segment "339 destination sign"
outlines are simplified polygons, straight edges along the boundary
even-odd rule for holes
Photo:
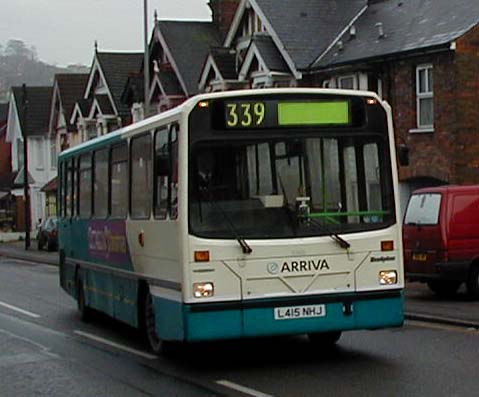
[[[294,100],[288,101],[274,100],[237,100],[231,101],[222,101],[222,109],[215,108],[216,111],[221,111],[223,115],[222,120],[223,128],[228,129],[252,129],[283,127],[330,126],[347,126],[351,124],[351,108],[349,100]]]

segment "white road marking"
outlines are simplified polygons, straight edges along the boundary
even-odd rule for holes
[[[37,314],[31,312],[12,305],[0,301],[0,306],[5,307],[9,309],[23,314],[33,318],[40,318],[41,316]]]
[[[237,391],[256,397],[273,397],[273,396],[258,391],[226,380],[219,380],[215,382],[218,384]]]
[[[92,334],[78,330],[74,330],[75,335],[76,334],[95,341],[118,349],[147,359],[155,360],[159,358],[155,355],[144,352],[109,340]]]
[[[452,325],[422,321],[414,320],[406,320],[406,324],[413,326],[424,328],[432,329],[436,329],[456,332],[472,334],[479,333],[479,330],[476,328],[461,326]]]

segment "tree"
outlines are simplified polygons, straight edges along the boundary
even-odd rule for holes
[[[22,40],[11,39],[7,43],[5,50],[5,56],[16,57],[26,58],[30,60],[37,60],[37,55],[35,47],[28,48]]]

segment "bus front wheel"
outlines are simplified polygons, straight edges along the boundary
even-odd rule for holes
[[[148,292],[145,297],[144,308],[144,329],[145,337],[151,349],[155,354],[160,355],[160,354],[167,355],[171,353],[173,349],[172,346],[173,342],[163,340],[158,336],[157,331],[156,324],[155,307],[154,307],[152,295]]]

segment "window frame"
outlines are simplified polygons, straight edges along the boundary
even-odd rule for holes
[[[425,130],[430,131],[434,129],[434,89],[433,68],[433,64],[421,64],[416,67],[416,125],[418,130]],[[421,101],[425,99],[430,99],[432,102],[432,124],[421,124]],[[421,92],[420,79],[420,75],[424,70],[426,78],[425,80],[426,90],[423,92]],[[431,82],[428,77],[429,75],[428,71],[430,70]]]

